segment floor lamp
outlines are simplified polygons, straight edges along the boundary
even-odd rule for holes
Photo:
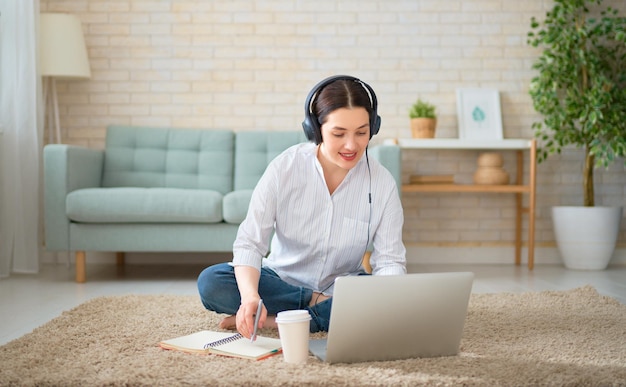
[[[41,13],[40,18],[40,67],[43,78],[43,94],[46,117],[46,124],[49,136],[49,143],[61,143],[61,138],[60,122],[56,84],[57,79],[69,80],[89,79],[91,75],[87,53],[80,20],[74,15],[59,13]]]

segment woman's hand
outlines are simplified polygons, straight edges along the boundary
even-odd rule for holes
[[[246,300],[242,299],[242,302],[236,316],[236,324],[238,332],[247,338],[251,338],[254,332],[254,323],[260,299],[259,297],[253,298],[255,297]],[[267,317],[267,311],[264,305],[262,305],[261,311],[258,324],[258,328],[262,328]]]
[[[258,285],[260,277],[260,273],[256,268],[247,266],[236,266],[234,270],[241,298],[241,304],[236,315],[236,326],[239,333],[248,339],[252,336],[254,329],[254,323],[260,299],[258,292]],[[264,324],[267,317],[267,310],[263,305],[258,326],[260,329]]]

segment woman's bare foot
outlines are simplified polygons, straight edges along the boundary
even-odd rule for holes
[[[331,296],[325,295],[322,293],[317,292],[313,292],[312,297],[309,303],[309,307],[315,306],[315,305],[328,299],[332,297]]]
[[[267,316],[263,328],[268,328],[277,329],[277,324],[275,320],[276,318],[276,316]]]
[[[219,326],[222,329],[232,330],[236,330],[236,315],[231,315],[226,317],[220,321]]]
[[[222,329],[232,330],[236,330],[236,315],[231,315],[226,317],[220,321],[219,326]],[[276,329],[277,325],[275,321],[276,316],[267,316],[265,321],[264,328],[271,328]]]

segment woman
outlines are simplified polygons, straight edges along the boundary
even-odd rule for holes
[[[332,303],[333,282],[338,276],[364,274],[362,258],[371,241],[373,248],[371,257],[372,275],[406,274],[405,248],[402,241],[403,213],[395,181],[389,172],[376,161],[367,158],[367,146],[372,136],[378,132],[380,125],[375,94],[369,85],[351,76],[336,76],[325,79],[313,88],[306,99],[303,127],[307,138],[313,142],[295,145],[286,150],[271,162],[255,188],[246,218],[240,226],[234,246],[232,262],[214,265],[205,269],[198,278],[198,287],[203,305],[210,310],[231,315],[221,321],[220,328],[235,329],[249,339],[253,332],[254,319],[260,299],[264,301],[258,327],[276,327],[275,315],[282,310],[307,309],[311,315],[310,332],[327,331]],[[269,239],[275,230],[270,249]]]

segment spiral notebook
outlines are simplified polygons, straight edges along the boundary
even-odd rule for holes
[[[210,331],[206,330],[168,340],[161,341],[158,346],[167,350],[174,350],[196,354],[215,354],[225,356],[257,360],[263,359],[281,352],[281,344],[280,339],[257,336],[255,341],[253,342],[238,333]]]

